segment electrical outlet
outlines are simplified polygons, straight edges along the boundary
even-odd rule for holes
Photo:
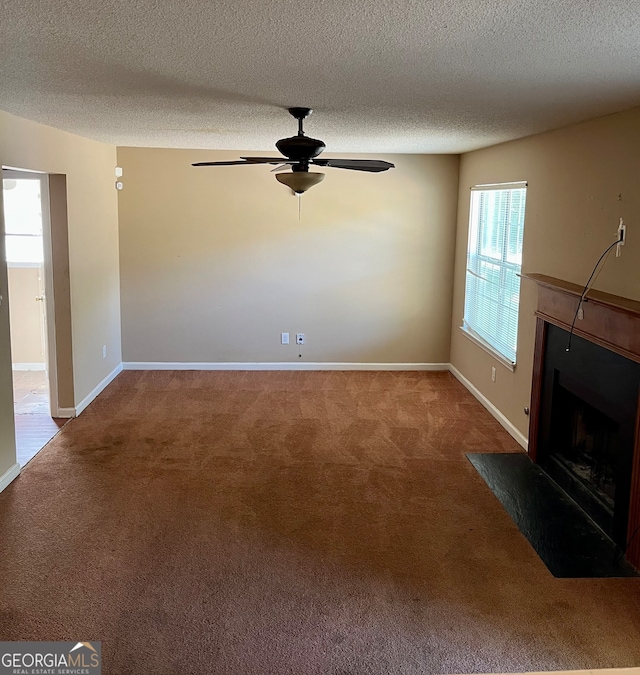
[[[494,382],[496,381],[496,369],[497,368],[493,367],[491,369],[491,381]]]
[[[108,346],[104,345],[102,347],[102,358],[105,359],[106,359],[107,355],[107,347]]]
[[[286,345],[289,344],[289,334],[288,332],[286,332],[281,333],[281,343],[282,345]]]
[[[625,245],[626,235],[626,226],[622,218],[620,218],[620,223],[618,229],[618,239],[621,245]]]
[[[620,257],[621,253],[621,247],[625,245],[626,239],[626,225],[621,217],[617,233],[618,235],[618,243],[616,249],[616,257]]]
[[[296,344],[300,345],[304,345],[305,343],[305,337],[303,333],[297,333],[296,336]]]

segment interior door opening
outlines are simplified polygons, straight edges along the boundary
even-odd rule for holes
[[[17,457],[18,463],[23,467],[57,433],[66,420],[58,420],[53,417],[58,409],[55,358],[55,317],[52,292],[51,247],[48,180],[47,174],[3,170],[3,196],[9,304]]]

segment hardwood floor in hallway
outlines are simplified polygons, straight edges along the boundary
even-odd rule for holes
[[[23,467],[55,436],[68,420],[64,419],[53,419],[50,414],[50,410],[47,379],[45,370],[13,370],[14,394],[14,411],[16,430],[17,462]]]

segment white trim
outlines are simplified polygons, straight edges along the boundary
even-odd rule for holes
[[[0,478],[0,493],[19,475],[21,470],[19,465],[20,464],[16,463],[8,469]]]
[[[46,371],[46,364],[43,362],[34,362],[32,363],[26,362],[22,363],[12,363],[12,370],[17,371]]]
[[[51,229],[51,201],[49,183],[50,177],[47,173],[40,178],[43,233],[43,251],[44,257],[43,266],[44,310],[44,329],[45,360],[47,367],[50,409],[52,413],[58,410],[59,405],[58,396],[57,345],[55,325],[56,319],[54,291],[53,262],[52,234]]]
[[[449,366],[450,371],[470,392],[494,417],[517,442],[526,450],[528,450],[528,440],[506,417],[501,411],[493,404],[465,377],[451,364]]]
[[[509,360],[494,348],[479,337],[469,328],[464,323],[459,327],[464,336],[493,357],[502,365],[512,372],[515,372],[516,363]]]
[[[519,189],[528,187],[528,181],[516,181],[514,182],[503,183],[483,184],[475,185],[470,188],[472,192],[473,191],[502,190],[507,189]]]
[[[52,417],[56,418],[69,419],[76,417],[76,408],[57,408],[57,410],[52,412]]]
[[[97,396],[112,382],[123,369],[123,364],[121,363],[94,388],[75,408],[75,416],[80,415]]]
[[[200,370],[207,371],[238,370],[253,371],[268,370],[272,371],[299,370],[351,371],[355,370],[366,371],[449,371],[449,364],[445,363],[364,363],[342,362],[126,362],[122,364],[124,370]]]
[[[46,174],[46,172],[37,170],[20,167],[15,167],[7,165],[2,165],[2,171],[4,172],[6,171],[11,178],[11,172],[17,172],[29,174],[29,173],[34,174]],[[23,176],[27,178],[30,176]],[[18,177],[22,177],[22,175]]]
[[[7,269],[39,269],[43,267],[44,262],[7,262]]]

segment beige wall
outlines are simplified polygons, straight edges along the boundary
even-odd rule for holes
[[[459,329],[463,317],[464,286],[469,210],[469,187],[478,184],[528,180],[528,187],[522,270],[541,273],[584,285],[601,252],[615,239],[619,218],[623,216],[627,224],[627,243],[620,258],[611,255],[594,288],[640,300],[640,192],[637,187],[640,176],[640,109],[635,109],[566,128],[462,155],[461,163],[452,330],[451,361],[524,435],[528,434],[528,419],[522,410],[530,401],[535,320],[533,314],[537,300],[536,287],[529,282],[522,282],[517,365],[514,373],[499,365],[497,361],[462,335]],[[491,383],[491,366],[497,367],[497,382]]]
[[[121,362],[117,212],[117,199],[114,184],[115,148],[7,114],[0,111],[0,162],[3,166],[67,175],[69,255],[75,403],[79,402]],[[5,423],[12,411],[11,372],[6,366],[10,351],[7,306],[5,302],[0,309],[0,412]],[[6,433],[7,425],[3,423],[0,439],[0,476],[15,460],[12,432]],[[0,258],[0,282],[6,292],[6,266],[3,254]],[[102,359],[102,347],[105,343],[108,348],[108,359]]]
[[[44,352],[43,313],[44,309],[41,302],[36,302],[35,298],[41,295],[41,285],[40,278],[42,271],[37,267],[9,267],[8,272],[8,284],[10,303],[11,346],[13,363],[45,363]]]
[[[243,153],[152,149],[118,148],[118,163],[124,168],[124,189],[119,195],[122,297],[123,356],[129,362],[395,362],[412,363],[449,362],[453,254],[458,172],[458,156],[389,156],[398,168],[378,175],[326,169],[326,180],[302,197],[302,216],[299,222],[297,199],[264,167],[192,168],[191,162],[236,158]],[[307,335],[300,360],[293,336],[298,331]],[[280,345],[280,332],[290,332],[292,345]]]

